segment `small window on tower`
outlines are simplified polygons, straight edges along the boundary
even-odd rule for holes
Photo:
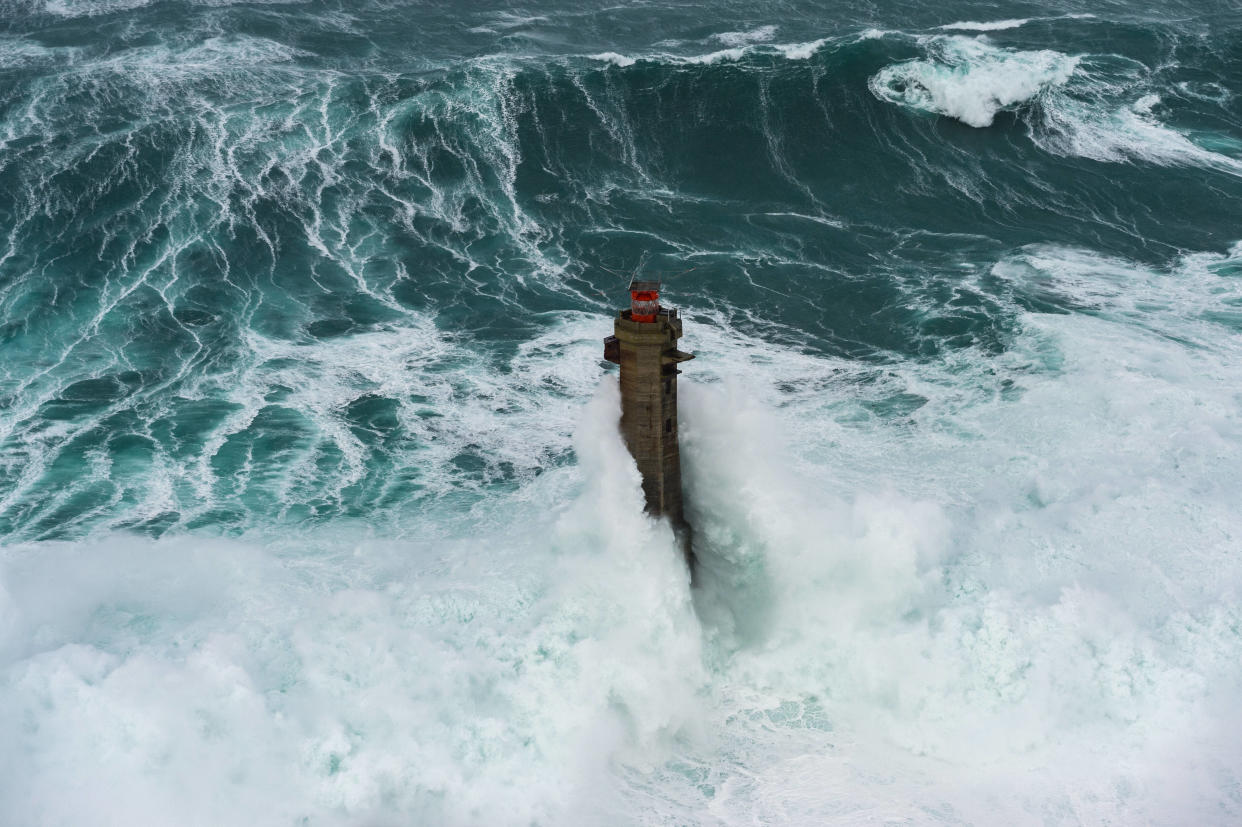
[[[667,394],[671,393],[672,387],[672,380],[665,380],[664,387],[664,392]]]
[[[671,434],[673,427],[673,422],[671,418],[665,420],[664,426],[664,430],[666,434]]]

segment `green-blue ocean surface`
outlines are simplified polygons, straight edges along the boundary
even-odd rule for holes
[[[16,827],[396,827],[400,825],[1220,825],[1242,823],[1242,12],[1236,0],[861,0],[421,2],[414,0],[0,0],[0,824]],[[668,524],[645,516],[637,472],[618,434],[618,385],[601,346],[632,275],[664,279],[663,300],[685,314],[680,426],[686,503],[700,566],[693,587]]]

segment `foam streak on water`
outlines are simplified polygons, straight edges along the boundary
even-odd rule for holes
[[[0,500],[0,823],[17,825],[1220,824],[1242,821],[1242,603],[1242,417],[1242,248],[1236,215],[1242,196],[1241,22],[1231,4],[1084,6],[1066,1],[1007,8],[964,0],[948,8],[843,3],[827,21],[819,4],[667,5],[438,9],[403,5],[165,3],[0,3]],[[643,514],[638,474],[617,433],[618,386],[599,350],[633,272],[661,278],[686,319],[681,431],[687,507],[700,566],[693,587],[669,526]]]

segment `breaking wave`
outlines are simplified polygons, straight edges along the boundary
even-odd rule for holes
[[[831,26],[818,6],[720,7],[715,20],[679,6],[439,9],[388,4],[132,5],[61,1],[52,12],[16,10],[0,42],[0,819],[5,824],[432,824],[1213,823],[1240,819],[1239,640],[1242,335],[1238,71],[1227,28],[1066,16],[1060,8],[991,23],[980,8],[842,8]],[[687,503],[700,567],[693,587],[668,526],[643,515],[637,473],[617,434],[617,385],[598,355],[630,274],[657,275],[686,318],[681,434]]]
[[[998,112],[1030,102],[1047,89],[1067,84],[1080,60],[1051,50],[1015,51],[994,47],[982,40],[956,36],[932,38],[924,41],[931,58],[909,61],[887,67],[872,78],[871,89],[879,98],[930,113],[948,115],[976,128],[990,126]]]
[[[1169,272],[1048,245],[1003,258],[975,280],[1001,279],[1013,301],[1089,312],[1024,312],[1012,346],[999,360],[974,351],[940,364],[908,359],[881,369],[754,340],[712,314],[691,317],[697,348],[713,357],[685,389],[685,460],[701,583],[692,591],[669,528],[642,515],[637,474],[616,432],[616,380],[583,389],[574,443],[578,459],[472,511],[468,522],[438,514],[433,535],[401,541],[342,528],[313,536],[147,540],[102,536],[85,543],[11,546],[0,569],[6,677],[0,688],[0,730],[8,745],[0,785],[10,818],[52,824],[78,822],[84,806],[102,819],[211,824],[223,821],[348,823],[405,812],[439,823],[611,823],[657,819],[808,822],[840,809],[897,819],[950,810],[966,819],[1030,820],[1051,801],[1074,819],[1208,820],[1234,803],[1203,794],[1196,779],[1239,766],[1235,716],[1222,715],[1239,681],[1237,591],[1242,585],[1230,538],[1242,530],[1233,503],[1242,434],[1233,403],[1238,374],[1237,318],[1217,312],[1235,302],[1238,254],[1189,257]],[[101,751],[117,758],[82,776]],[[1170,755],[1177,758],[1179,784],[1168,784]],[[517,427],[503,436],[516,447],[526,440]],[[1023,796],[995,797],[1020,783]]]
[[[1018,111],[1030,125],[1035,142],[1049,152],[1107,162],[1141,162],[1211,166],[1235,173],[1242,170],[1242,160],[1202,147],[1182,132],[1160,123],[1152,111],[1161,98],[1148,92],[1126,103],[1126,98],[1149,85],[1148,72],[1141,66],[1114,56],[1072,56],[1049,50],[1019,51],[994,45],[985,38],[938,36],[920,41],[930,57],[887,66],[870,79],[870,88],[877,97],[915,110],[952,117],[973,127],[989,127],[1001,111]]]

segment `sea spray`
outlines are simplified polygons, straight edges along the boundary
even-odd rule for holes
[[[1051,1],[1012,12],[973,4],[814,3],[683,5],[449,6],[207,3],[43,2],[7,2],[0,59],[0,822],[16,824],[432,824],[1215,823],[1240,821],[1239,522],[1239,148],[1242,144],[1236,2],[1205,0],[1187,13],[1140,0],[1089,17]],[[684,391],[685,488],[703,566],[693,588],[667,527],[643,514],[599,343],[632,275],[662,278],[699,355]]]
[[[990,126],[998,112],[1030,101],[1047,88],[1065,84],[1074,72],[1079,59],[1050,50],[1017,51],[995,48],[982,39],[953,36],[928,38],[925,42],[934,59],[909,61],[885,68],[871,79],[871,89],[879,97],[919,110],[951,116],[973,127]]]
[[[1150,82],[1147,67],[1116,55],[1069,55],[1050,50],[1021,51],[993,45],[986,37],[936,36],[919,39],[930,58],[887,66],[870,79],[869,86],[877,97],[915,110],[949,116],[973,127],[991,127],[998,112],[1023,109],[1035,142],[1046,151],[1107,162],[1141,162],[1208,166],[1238,174],[1242,161],[1200,145],[1180,131],[1160,123],[1152,111],[1160,96],[1138,93]]]
[[[261,547],[248,542],[111,538],[92,544],[13,548],[0,574],[0,586],[18,589],[21,598],[6,605],[12,638],[5,648],[3,731],[22,745],[28,760],[5,766],[3,786],[13,819],[51,824],[72,822],[84,800],[107,819],[213,824],[246,810],[255,823],[278,823],[305,813],[319,819],[340,808],[354,814],[374,812],[395,795],[410,810],[449,823],[524,818],[606,823],[599,807],[624,808],[608,771],[613,761],[647,764],[672,751],[675,738],[696,720],[696,694],[704,682],[699,627],[690,605],[689,576],[670,528],[643,515],[637,473],[617,431],[617,389],[609,380],[586,409],[576,445],[587,484],[550,526],[542,505],[496,535],[442,540],[438,547],[333,537]],[[68,774],[76,762],[99,750],[127,756],[81,784]],[[79,797],[58,800],[48,785],[76,785]],[[52,706],[33,731],[21,723],[46,703]],[[263,801],[272,783],[297,795]]]

